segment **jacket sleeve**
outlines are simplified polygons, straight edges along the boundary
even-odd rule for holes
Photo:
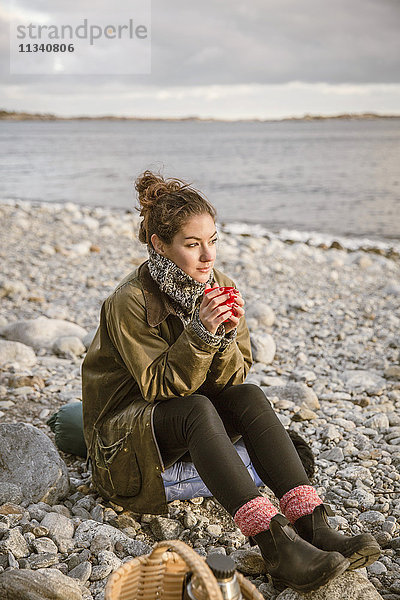
[[[243,383],[249,371],[252,364],[252,356],[249,331],[244,316],[239,321],[236,336],[224,350],[215,353],[205,382],[198,391],[210,396],[215,396],[222,392],[225,388],[235,385]]]
[[[106,311],[108,333],[113,344],[122,359],[123,363],[137,383],[143,398],[149,402],[163,400],[179,396],[186,396],[195,392],[204,381],[214,356],[218,349],[208,344],[198,336],[189,324],[171,346],[161,335],[158,328],[149,326],[146,317],[146,311],[142,291],[134,286],[126,285],[118,289],[108,301]]]

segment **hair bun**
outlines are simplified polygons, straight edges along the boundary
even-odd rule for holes
[[[172,179],[166,180],[160,175],[155,174],[148,170],[146,170],[143,174],[138,177],[135,182],[135,188],[138,193],[139,202],[142,208],[149,208],[164,194],[177,191],[187,186],[188,185],[176,179]]]

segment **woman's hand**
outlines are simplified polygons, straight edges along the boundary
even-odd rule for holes
[[[245,311],[243,307],[245,303],[239,292],[236,295],[235,304],[233,308],[233,311],[229,317],[229,319],[224,325],[225,329],[225,333],[228,333],[237,327],[239,323],[241,317],[244,317]]]
[[[229,298],[229,294],[224,294],[220,295],[219,286],[216,282],[212,287],[207,284],[206,289],[215,289],[215,292],[210,292],[204,295],[199,311],[199,316],[204,326],[210,333],[215,334],[220,324],[227,320],[224,324],[226,334],[238,326],[240,318],[244,315],[244,301],[240,295],[240,291],[237,295],[235,302],[235,306],[231,308],[225,305],[221,304]]]

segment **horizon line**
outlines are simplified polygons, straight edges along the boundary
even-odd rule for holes
[[[316,114],[306,113],[301,116],[270,117],[264,118],[258,117],[238,118],[202,117],[195,115],[180,116],[176,117],[148,116],[124,116],[108,114],[95,116],[85,115],[74,115],[68,116],[58,115],[54,113],[34,113],[22,111],[16,111],[0,109],[0,120],[88,120],[120,120],[143,121],[204,121],[227,122],[270,122],[293,121],[315,120],[336,119],[357,119],[400,118],[400,114],[390,114],[371,112],[327,114]]]

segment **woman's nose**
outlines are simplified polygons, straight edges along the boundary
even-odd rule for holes
[[[210,248],[207,248],[202,250],[201,258],[204,262],[212,260],[213,256],[212,252]]]

